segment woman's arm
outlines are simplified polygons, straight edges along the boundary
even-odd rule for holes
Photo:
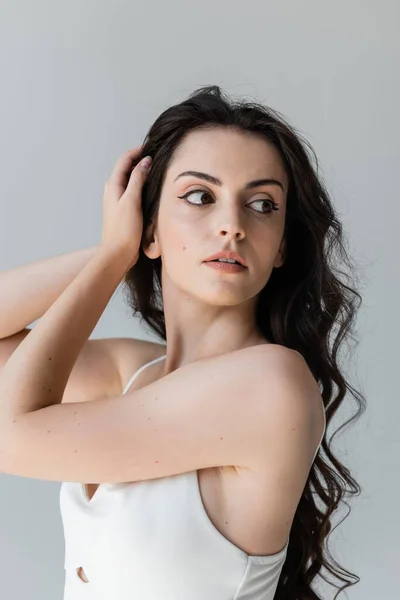
[[[22,330],[43,315],[93,256],[99,246],[89,248],[80,250],[20,266],[0,272],[0,339],[9,337]]]
[[[132,260],[122,251],[101,246],[62,294],[55,301],[32,330],[18,346],[0,371],[0,396],[1,400],[0,423],[2,434],[18,426],[18,417],[34,412],[44,407],[61,403],[70,374],[79,355],[117,287],[130,267]]]
[[[133,163],[141,152],[141,146],[124,153],[117,162],[111,175],[104,188],[103,205],[104,212],[101,242],[90,259],[78,273],[72,273],[72,280],[66,288],[51,304],[37,324],[19,344],[0,371],[0,397],[1,401],[0,420],[2,442],[4,446],[5,432],[12,434],[18,427],[20,419],[44,408],[61,403],[72,370],[107,304],[126,274],[138,259],[143,229],[143,216],[141,207],[142,187],[149,171],[150,156],[133,167]]]

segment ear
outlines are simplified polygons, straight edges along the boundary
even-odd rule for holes
[[[161,255],[161,251],[159,242],[158,237],[157,227],[153,220],[151,220],[150,224],[147,226],[144,237],[142,243],[142,248],[147,257],[151,259],[156,259]]]
[[[284,264],[286,256],[286,239],[287,238],[283,237],[277,254],[275,258],[274,265],[275,269],[280,267]]]

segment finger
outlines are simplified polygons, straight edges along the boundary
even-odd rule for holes
[[[118,198],[124,193],[127,181],[132,170],[134,162],[140,158],[142,148],[142,144],[132,149],[127,151],[122,154],[117,161],[109,179],[107,183],[107,188],[117,195]]]
[[[137,187],[143,185],[148,173],[149,169],[146,169],[141,166],[142,161],[140,161],[135,167],[132,172],[130,176],[128,184],[126,188],[126,193],[129,195],[135,191]]]

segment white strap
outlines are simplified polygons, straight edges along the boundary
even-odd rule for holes
[[[128,391],[130,387],[133,382],[142,371],[147,367],[165,358],[167,356],[165,355],[162,356],[157,358],[141,366],[132,376],[125,387],[123,394],[124,394]]]

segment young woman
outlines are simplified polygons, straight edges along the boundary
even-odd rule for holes
[[[301,137],[276,111],[253,102],[231,102],[217,86],[198,89],[185,101],[166,110],[151,127],[143,145],[121,155],[104,189],[102,239],[97,247],[2,273],[0,284],[8,301],[0,345],[0,471],[25,477],[63,481],[60,500],[65,537],[65,600],[89,599],[238,600],[319,598],[311,589],[312,580],[327,563],[322,546],[331,528],[330,517],[343,495],[342,483],[318,452],[321,444],[340,477],[358,491],[357,483],[333,455],[325,439],[326,425],[350,390],[359,402],[364,399],[347,384],[336,362],[338,347],[351,327],[359,294],[338,278],[330,261],[333,246],[349,264],[343,245],[341,227],[325,189],[313,167]],[[88,339],[121,280],[131,307],[165,344],[126,338]],[[143,169],[142,157],[152,157],[150,170]],[[331,329],[339,324],[339,330],[330,348]],[[312,494],[318,495],[325,506],[317,508]],[[41,316],[34,328],[26,327]]]

